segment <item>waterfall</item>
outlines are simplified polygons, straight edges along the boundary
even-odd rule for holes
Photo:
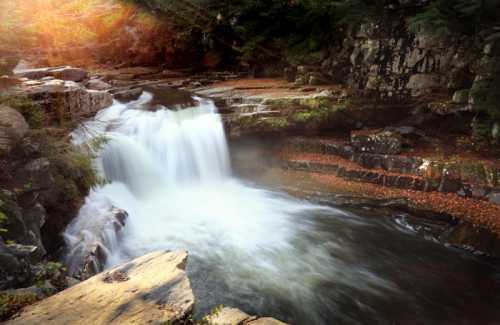
[[[317,244],[308,235],[316,231],[310,217],[340,216],[338,230],[348,227],[363,227],[363,222],[346,213],[330,207],[320,206],[292,198],[286,194],[253,187],[231,176],[230,160],[222,122],[212,101],[195,97],[196,106],[180,110],[172,110],[165,107],[150,111],[152,95],[146,92],[137,100],[126,104],[115,102],[73,133],[74,142],[81,145],[103,136],[106,140],[94,163],[107,184],[92,190],[78,216],[68,227],[64,233],[68,247],[67,262],[70,272],[86,262],[81,260],[89,256],[92,263],[109,267],[157,249],[187,249],[189,253],[189,274],[198,299],[198,310],[204,312],[221,303],[235,305],[246,309],[271,308],[278,298],[295,305],[297,310],[318,300],[317,288],[333,276],[337,286],[355,286],[365,291],[377,293],[381,290],[397,290],[394,285],[360,266],[353,270],[338,256],[351,256],[352,245],[328,242]],[[123,228],[116,227],[115,208],[124,209],[128,214]],[[320,308],[331,308],[329,301],[319,300]],[[346,241],[339,234],[338,241]],[[267,300],[255,300],[266,296]]]

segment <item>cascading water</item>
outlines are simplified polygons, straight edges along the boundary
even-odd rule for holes
[[[395,230],[384,221],[375,221],[328,207],[316,205],[292,198],[282,193],[252,187],[232,177],[227,146],[222,124],[213,102],[195,97],[199,105],[174,112],[160,106],[155,112],[144,108],[153,96],[145,92],[139,100],[125,104],[116,102],[73,133],[75,143],[82,144],[102,135],[107,139],[95,162],[107,184],[91,192],[78,216],[66,231],[65,236],[69,249],[67,261],[71,271],[80,263],[79,259],[99,245],[106,255],[106,265],[110,266],[157,249],[188,249],[190,258],[188,270],[197,299],[197,309],[200,314],[221,303],[241,308],[251,313],[268,314],[297,324],[366,323],[386,323],[392,320],[402,323],[425,323],[434,316],[422,316],[423,322],[415,321],[408,308],[421,312],[434,303],[433,298],[410,295],[414,281],[406,279],[400,272],[412,272],[412,268],[425,268],[428,263],[468,263],[440,246]],[[129,212],[126,224],[117,237],[110,211],[116,207]],[[421,281],[439,286],[443,279],[439,272],[430,271],[430,275]],[[457,323],[469,317],[453,304]],[[431,262],[417,258],[422,248],[428,249]]]

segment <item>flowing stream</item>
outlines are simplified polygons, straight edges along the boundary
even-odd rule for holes
[[[185,249],[189,251],[188,271],[197,300],[196,311],[198,316],[220,304],[237,307],[249,313],[272,316],[294,324],[492,324],[500,321],[500,280],[496,266],[464,253],[421,238],[387,218],[374,218],[369,210],[349,212],[291,197],[284,193],[254,186],[232,176],[228,149],[221,120],[212,101],[195,97],[193,107],[182,108],[157,106],[152,109],[153,94],[146,92],[138,100],[125,104],[116,102],[73,133],[75,143],[88,143],[105,135],[106,141],[95,162],[107,184],[91,191],[78,216],[66,231],[65,235],[70,251],[68,262],[71,268],[75,251],[85,250],[98,244],[105,249],[108,267],[158,249]],[[118,237],[109,219],[109,211],[115,207],[126,210],[129,216]]]

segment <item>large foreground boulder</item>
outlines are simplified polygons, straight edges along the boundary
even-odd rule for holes
[[[170,324],[186,318],[192,311],[194,303],[194,297],[186,271],[187,253],[183,251],[168,252],[164,251],[151,253],[97,275],[89,279],[25,309],[16,317],[7,322],[7,324],[31,325],[90,324],[96,325],[103,324]]]

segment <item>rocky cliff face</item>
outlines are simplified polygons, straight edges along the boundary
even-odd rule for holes
[[[480,68],[489,62],[498,60],[498,53],[495,54],[493,41],[479,37],[456,36],[445,39],[438,39],[423,32],[414,33],[408,30],[407,19],[424,6],[428,1],[410,0],[412,1],[399,1],[386,7],[382,16],[371,22],[363,24],[347,34],[341,47],[330,49],[330,54],[321,63],[321,68],[307,67],[298,67],[293,78],[299,83],[314,83],[320,80],[336,80],[349,85],[352,89],[365,91],[370,94],[377,94],[379,98],[408,100],[435,93],[452,94],[456,91],[471,88],[476,80],[481,78],[484,70]],[[465,105],[468,101],[467,96],[462,96],[460,101]]]

